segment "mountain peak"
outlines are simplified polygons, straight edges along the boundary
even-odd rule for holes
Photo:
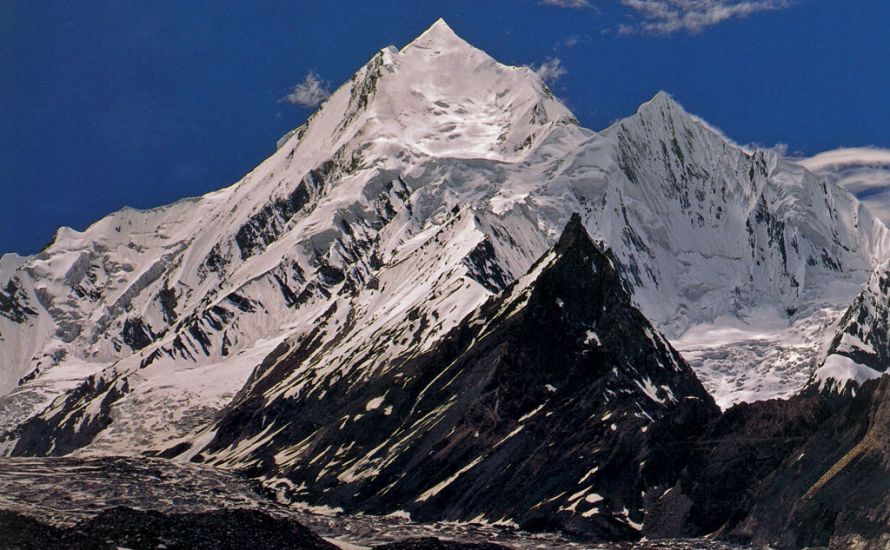
[[[650,100],[650,102],[661,103],[671,103],[675,104],[676,102],[671,94],[664,90],[659,90]]]
[[[402,142],[421,155],[455,158],[515,159],[525,154],[554,127],[576,119],[546,88],[543,83],[532,71],[502,64],[457,36],[444,20],[439,19],[413,41],[397,52],[387,48],[364,67],[326,102],[319,117],[309,122],[304,139],[316,130],[325,136],[319,139],[328,143],[360,135],[364,142],[390,143]]]
[[[648,114],[659,114],[665,118],[678,115],[676,114],[689,115],[686,111],[668,92],[661,90],[654,95],[651,99],[643,103],[638,109],[637,113],[645,115]]]
[[[444,19],[440,17],[422,34],[432,33],[436,33],[447,34],[456,36],[453,30],[447,23]]]
[[[431,48],[451,46],[462,46],[472,48],[472,46],[455,33],[453,29],[440,17],[426,30],[404,48],[403,51],[412,47],[425,48]]]
[[[660,134],[665,131],[670,132],[672,128],[684,127],[689,128],[701,127],[711,129],[684,109],[670,94],[662,90],[658,92],[650,99],[640,105],[634,114],[622,120],[616,127],[621,128],[636,128],[636,133],[643,132],[649,139]]]
[[[556,250],[559,254],[563,254],[570,249],[575,246],[586,241],[592,242],[584,226],[580,216],[577,212],[574,212],[567,223],[556,246]]]

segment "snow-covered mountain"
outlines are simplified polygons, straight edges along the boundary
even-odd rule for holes
[[[612,261],[589,238],[578,215],[572,217],[557,244],[532,266],[531,270],[471,314],[429,351],[389,362],[372,375],[353,367],[346,376],[334,371],[322,374],[304,362],[313,344],[311,337],[255,374],[210,433],[215,434],[210,443],[184,444],[165,454],[184,454],[209,464],[251,471],[288,501],[379,514],[410,514],[413,519],[500,522],[530,527],[543,522],[608,540],[639,538],[644,492],[657,483],[665,460],[658,454],[667,438],[674,445],[720,412],[688,365],[632,304]]]
[[[44,251],[27,259],[8,254],[0,260],[0,400],[0,448],[16,454],[114,453],[162,450],[216,435],[207,429],[241,388],[299,348],[305,356],[288,394],[325,395],[320,379],[372,379],[397,360],[426,353],[475,309],[518,278],[555,243],[572,212],[579,212],[586,231],[609,248],[635,304],[683,353],[721,404],[788,394],[805,384],[820,358],[823,332],[846,308],[890,248],[889,230],[846,192],[770,152],[740,149],[661,92],[631,116],[598,133],[583,128],[530,69],[502,65],[458,37],[440,20],[407,47],[382,49],[333,95],[264,162],[232,187],[149,211],[121,210],[81,232],[63,228]]]

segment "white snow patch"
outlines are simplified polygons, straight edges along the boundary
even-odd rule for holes
[[[816,370],[814,377],[818,383],[820,391],[827,387],[833,391],[840,391],[850,382],[860,385],[865,381],[880,377],[882,373],[864,365],[860,364],[845,356],[833,354],[827,357],[820,368]]]
[[[658,389],[646,375],[642,380],[634,380],[634,382],[646,395],[650,399],[660,405],[664,405],[664,399],[658,397]]]
[[[326,505],[313,505],[306,502],[292,502],[290,506],[296,509],[323,516],[331,517],[339,515],[343,513],[343,509],[339,507],[333,507]]]
[[[521,424],[527,420],[528,419],[536,415],[545,405],[546,404],[542,404],[538,406],[538,407],[521,417],[518,422]]]
[[[595,466],[590,470],[579,480],[578,485],[582,484],[599,470],[599,466]]]
[[[368,401],[365,407],[365,411],[372,411],[378,409],[383,403],[385,399],[385,396],[386,395],[374,398]]]
[[[481,456],[475,459],[471,462],[446,479],[424,492],[421,496],[416,499],[417,502],[424,502],[437,494],[456,480],[463,474],[473,468],[482,461],[483,457]]]

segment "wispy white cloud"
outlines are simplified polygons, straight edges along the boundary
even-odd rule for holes
[[[890,166],[890,149],[885,149],[870,147],[859,147],[857,148],[841,148],[820,153],[812,157],[797,161],[797,163],[814,172],[818,172],[830,168],[834,168],[854,166],[876,166],[883,165]]]
[[[795,156],[790,151],[788,144],[779,142],[771,146],[756,142],[746,144],[738,144],[743,150],[750,154],[756,151],[760,150],[772,152],[781,157]]]
[[[290,103],[303,107],[309,108],[313,108],[317,106],[329,96],[331,92],[327,83],[322,80],[316,72],[310,71],[300,83],[296,84],[288,95],[284,99]]]
[[[587,34],[573,34],[554,43],[553,48],[554,51],[558,51],[563,48],[571,49],[581,44],[592,42],[591,36]]]
[[[860,202],[880,220],[886,225],[890,226],[890,184],[887,187],[869,194],[863,197],[859,197]]]
[[[781,157],[786,157],[789,153],[789,148],[788,144],[780,142],[768,147],[763,147],[761,148],[772,152]]]
[[[578,35],[572,35],[559,42],[557,42],[554,46],[555,49],[563,46],[567,48],[573,48],[579,43],[580,39]]]
[[[566,69],[562,65],[560,58],[548,58],[545,62],[537,66],[532,65],[530,66],[540,78],[549,84],[552,85],[559,79],[567,73]]]
[[[708,27],[731,19],[742,18],[758,12],[776,10],[792,6],[792,0],[621,0],[621,4],[633,11],[639,20],[635,23],[620,25],[617,30],[621,34],[633,34],[637,33],[654,34],[668,34],[680,31],[697,33]]]
[[[870,168],[866,167],[834,173],[837,177],[836,182],[842,187],[853,194],[861,197],[865,195],[870,195],[878,191],[890,191],[890,169],[886,168]],[[890,203],[886,206],[890,207]]]
[[[591,6],[588,0],[542,0],[542,4],[556,7],[578,9],[591,7]]]
[[[845,148],[823,152],[809,158],[794,161],[809,170],[837,184],[856,196],[880,219],[886,224],[890,225],[890,150],[870,147]]]

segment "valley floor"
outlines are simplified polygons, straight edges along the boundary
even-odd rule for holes
[[[274,517],[294,519],[339,547],[352,550],[371,547],[411,538],[432,537],[463,542],[490,542],[518,549],[574,548],[617,549],[735,550],[739,547],[709,540],[670,540],[614,545],[593,545],[552,534],[529,534],[505,526],[449,523],[421,524],[394,517],[326,515],[295,509],[276,502],[264,495],[258,485],[229,472],[200,465],[178,463],[162,459],[117,457],[89,459],[63,457],[59,458],[0,458],[0,510],[12,511],[58,527],[68,527],[113,507],[125,507],[169,513],[205,512],[221,509],[248,509],[262,512]]]

